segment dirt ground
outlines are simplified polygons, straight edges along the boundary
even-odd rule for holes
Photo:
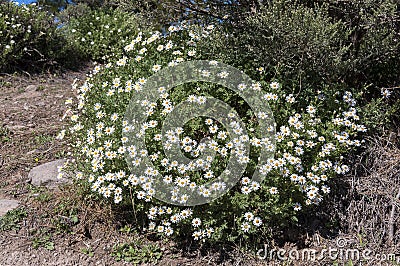
[[[135,241],[138,237],[131,233],[121,232],[107,215],[112,215],[106,207],[92,202],[87,202],[85,209],[74,200],[72,188],[68,186],[55,190],[34,187],[29,184],[28,173],[32,167],[60,158],[64,158],[66,154],[66,145],[54,139],[64,124],[61,120],[65,110],[64,103],[66,99],[73,96],[71,85],[74,79],[84,79],[87,68],[79,72],[68,72],[60,74],[45,74],[32,76],[22,75],[0,75],[0,198],[19,200],[26,213],[21,222],[10,230],[0,231],[0,266],[45,265],[132,265],[126,262],[118,262],[110,255],[116,244]],[[225,254],[220,251],[197,251],[195,246],[184,246],[171,242],[162,242],[158,240],[152,243],[159,246],[162,257],[156,265],[281,265],[257,259],[237,250]],[[314,230],[301,232],[301,240],[303,247],[296,246],[295,241],[280,244],[285,250],[310,247],[320,250],[324,247],[337,245],[339,239],[344,239],[353,248],[366,249],[362,236],[357,233],[341,235],[340,229],[334,238],[329,239],[314,228]],[[332,263],[319,261],[307,262],[293,260],[284,265],[332,265]],[[380,252],[394,252],[400,258],[400,250],[398,246],[391,248],[381,249]],[[360,265],[379,265],[365,259]],[[398,226],[397,219],[390,221]],[[155,265],[154,261],[143,265]],[[396,265],[395,262],[387,265]]]

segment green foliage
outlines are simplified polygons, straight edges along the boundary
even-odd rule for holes
[[[0,70],[5,71],[19,69],[32,71],[33,70],[57,65],[61,65],[69,67],[74,63],[77,56],[73,51],[74,49],[68,45],[58,26],[54,16],[32,4],[30,5],[19,5],[7,2],[0,4]]]
[[[68,233],[72,232],[72,228],[80,222],[78,216],[79,210],[77,206],[77,201],[72,199],[67,198],[60,202],[53,210],[50,217],[50,220],[54,228],[56,233]]]
[[[42,193],[41,193],[35,197],[35,201],[36,200],[40,202],[49,202],[53,197],[54,196],[50,193],[48,192],[44,192]]]
[[[325,95],[332,95],[337,91],[343,92],[352,88],[353,94],[359,98],[362,105],[366,104],[372,99],[380,97],[380,88],[390,88],[399,86],[400,66],[400,60],[398,56],[400,52],[400,29],[399,2],[390,0],[370,1],[361,0],[353,1],[300,1],[274,0],[265,5],[258,14],[248,17],[241,22],[241,27],[232,28],[230,24],[225,24],[216,31],[211,43],[207,40],[203,45],[202,50],[209,50],[208,55],[240,68],[253,77],[258,77],[258,71],[268,79],[276,79],[281,80],[287,93],[292,93],[298,96],[299,101],[306,105],[314,96],[317,91]],[[395,118],[388,111],[384,119],[390,121]],[[367,110],[377,113],[380,107],[376,110]],[[365,113],[366,118],[371,114]],[[385,109],[392,108],[386,105]]]
[[[55,249],[54,243],[52,240],[52,234],[46,230],[40,230],[35,234],[37,234],[32,240],[32,246],[34,249],[38,249],[40,247],[46,248],[47,250],[51,251]]]
[[[374,1],[366,0],[342,1],[330,0],[329,3],[329,15],[336,21],[342,21],[345,25],[350,34],[347,41],[350,45],[350,49],[346,57],[351,63],[347,73],[343,73],[343,78],[346,83],[353,87],[360,88],[365,84],[372,85],[371,89],[386,87],[391,87],[399,85],[400,65],[400,61],[398,55],[400,51],[400,3],[396,0],[382,0]]]
[[[136,240],[132,242],[115,246],[111,255],[114,256],[116,261],[120,261],[123,260],[131,263],[135,265],[146,263],[155,263],[161,258],[163,254],[159,246],[155,244],[145,244],[140,240]]]
[[[399,51],[399,22],[398,3],[390,0],[372,1],[326,1],[320,4],[314,3],[311,7],[303,5],[300,1],[277,0],[272,2],[257,15],[247,18],[241,29],[237,29],[226,38],[222,37],[227,33],[222,31],[217,39],[222,40],[218,50],[231,62],[242,65],[247,61],[255,63],[255,67],[264,66],[269,73],[273,75],[277,71],[284,80],[292,79],[296,81],[296,85],[302,84],[315,86],[344,82],[347,86],[360,88],[366,84],[391,87],[396,80],[399,61],[397,55]]]
[[[93,257],[94,256],[94,252],[90,247],[88,248],[82,248],[81,251],[82,253],[88,255],[89,257]]]
[[[392,94],[388,97],[375,97],[370,100],[362,107],[363,119],[364,122],[367,127],[377,132],[382,132],[389,129],[398,127],[400,123],[400,89],[392,89]]]
[[[23,219],[27,217],[27,212],[24,207],[20,207],[13,210],[7,212],[4,216],[0,218],[0,230],[3,231],[15,230],[18,231],[21,227],[20,223],[24,220]]]
[[[182,21],[198,23],[204,25],[213,22],[217,23],[222,20],[228,20],[232,25],[239,26],[241,20],[251,14],[258,11],[263,5],[263,1],[236,1],[212,0],[202,1],[182,0],[178,1],[174,0],[165,0],[161,1],[153,0],[138,0],[134,1],[128,0],[78,0],[75,2],[87,4],[92,7],[114,8],[118,8],[129,13],[140,14],[145,25],[159,29]]]
[[[63,24],[67,25],[71,19],[81,17],[85,15],[92,10],[88,5],[84,4],[77,4],[75,5],[67,5],[66,8],[58,12],[57,16]]]
[[[10,140],[11,136],[11,131],[7,128],[3,126],[0,126],[0,142],[3,143],[4,143]]]
[[[68,0],[37,0],[36,2],[38,5],[39,6],[49,11],[54,14],[58,12],[59,10],[64,9],[70,4],[71,4],[72,1]]]
[[[136,16],[117,10],[96,9],[87,12],[77,17],[72,17],[66,27],[65,30],[68,37],[76,46],[81,54],[85,58],[101,62],[107,61],[110,58],[118,58],[122,53],[122,49],[130,38],[138,32],[138,25]]]
[[[305,7],[292,1],[277,1],[272,3],[258,14],[245,20],[242,28],[233,30],[229,27],[218,32],[213,39],[214,43],[205,45],[212,48],[210,54],[215,54],[225,62],[243,67],[251,72],[261,67],[269,79],[278,78],[289,84],[293,82],[297,85],[318,88],[326,82],[335,83],[340,80],[340,73],[347,71],[348,62],[343,59],[349,48],[346,42],[349,32],[347,32],[343,22],[334,22],[329,17],[327,7],[311,8]]]

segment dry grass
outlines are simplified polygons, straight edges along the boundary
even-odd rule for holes
[[[388,249],[399,252],[400,250],[400,186],[400,145],[399,136],[395,133],[391,132],[386,135],[367,138],[368,145],[365,151],[360,155],[358,163],[354,166],[355,172],[349,180],[353,199],[348,206],[346,218],[349,232],[355,232],[363,236],[370,244],[379,248]]]

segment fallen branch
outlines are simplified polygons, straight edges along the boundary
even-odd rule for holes
[[[396,199],[393,199],[392,207],[389,219],[389,233],[388,231],[389,237],[389,243],[392,244],[394,243],[395,220],[394,216],[395,217],[397,201],[399,201],[400,197],[400,189],[399,187],[398,192],[395,198]]]

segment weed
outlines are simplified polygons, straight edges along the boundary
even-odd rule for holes
[[[45,88],[45,86],[41,85],[39,85],[36,90],[37,91],[43,91]]]
[[[44,144],[52,141],[53,139],[53,137],[48,135],[38,135],[36,136],[35,137],[35,143],[38,145]]]
[[[10,130],[8,128],[1,126],[0,127],[0,142],[3,143],[7,142],[11,140],[10,136],[11,134]]]
[[[128,234],[132,232],[133,231],[132,227],[131,227],[127,225],[126,225],[118,230],[120,231],[120,232]]]
[[[49,232],[45,231],[40,231],[39,234],[39,236],[35,237],[32,241],[32,247],[35,249],[42,247],[46,248],[46,249],[51,251],[55,249],[54,243],[51,239],[52,235]]]
[[[0,184],[0,188],[2,188],[7,187],[10,183],[7,181],[1,181]],[[0,159],[0,164],[1,162],[1,157]]]
[[[50,193],[48,192],[45,192],[41,193],[34,199],[40,202],[49,202],[53,197],[54,196]]]
[[[82,253],[88,255],[89,257],[93,257],[94,255],[94,254],[93,250],[89,247],[87,248],[82,248],[81,251]]]
[[[114,247],[112,254],[115,258],[117,262],[123,260],[131,263],[135,265],[143,263],[154,263],[158,261],[162,256],[162,252],[159,246],[154,244],[143,244],[143,242],[139,240],[136,240],[128,244],[128,243],[119,245]]]
[[[12,210],[7,212],[4,216],[0,218],[0,231],[6,231],[13,230],[17,231],[21,228],[20,224],[25,217],[27,217],[27,211],[22,207]]]

